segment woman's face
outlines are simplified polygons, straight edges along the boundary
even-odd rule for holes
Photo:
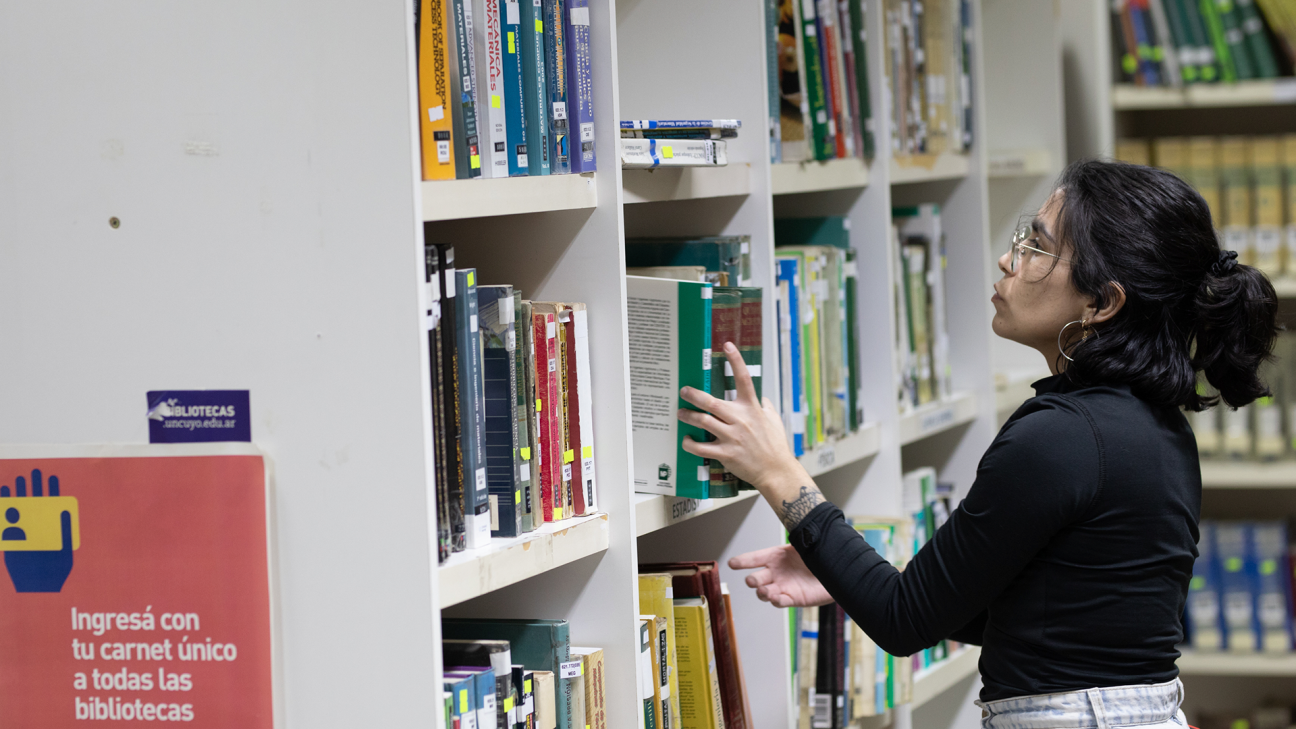
[[[1062,246],[1055,236],[1057,211],[1063,191],[1057,190],[1049,197],[1032,222],[1033,234],[1024,244],[1061,258],[1057,258],[1028,249],[1023,250],[1015,272],[1011,270],[1012,250],[999,257],[998,265],[1004,276],[994,286],[995,292],[991,300],[996,310],[991,327],[997,335],[1036,349],[1044,355],[1052,371],[1058,358],[1058,336],[1065,324],[1093,316],[1092,300],[1076,291],[1071,283],[1070,249]],[[1063,339],[1064,343],[1080,336],[1079,324],[1071,326]]]

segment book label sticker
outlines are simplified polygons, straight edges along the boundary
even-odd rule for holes
[[[148,409],[146,415],[149,426],[150,443],[239,442],[251,442],[250,392],[246,390],[187,390],[183,391],[150,391],[146,393]]]
[[[565,102],[553,102],[553,116],[555,120],[567,120],[566,106]]]
[[[578,7],[570,9],[571,26],[587,26],[590,24],[589,17],[589,11],[588,7]]]
[[[562,477],[564,481],[572,481],[572,468],[571,464],[564,464],[562,468]]]
[[[560,663],[560,678],[567,679],[577,678],[583,675],[583,662],[579,660]]]
[[[475,482],[477,491],[484,491],[487,489],[486,472],[485,467],[477,469],[475,473]]]

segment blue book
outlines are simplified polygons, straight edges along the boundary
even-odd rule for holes
[[[1153,56],[1153,47],[1150,24],[1150,20],[1137,5],[1129,5],[1129,11],[1138,47],[1135,54],[1146,85],[1151,86],[1157,86],[1161,84],[1159,63]]]
[[[490,537],[490,514],[484,450],[485,428],[483,405],[484,401],[478,303],[475,268],[455,270],[456,297],[455,320],[459,397],[460,441],[463,465],[463,491],[466,533],[465,546],[468,550],[486,546]]]
[[[799,457],[805,454],[805,421],[801,350],[800,293],[799,289],[800,271],[800,259],[796,257],[776,257],[777,273],[776,281],[787,283],[788,293],[786,318],[780,319],[780,329],[787,327],[787,333],[780,332],[780,340],[788,339],[788,351],[785,359],[790,360],[789,375],[784,377],[782,385],[790,395],[784,398],[785,422],[792,435],[794,453]]]
[[[538,619],[531,620],[443,618],[442,624],[443,635],[447,638],[507,640],[511,647],[511,660],[531,670],[554,672],[555,706],[557,717],[557,729],[579,729],[573,722],[570,703],[571,695],[570,679],[563,678],[565,671],[569,676],[574,668],[579,668],[579,660],[571,661],[569,627],[567,621]]]
[[[483,343],[484,414],[486,472],[492,537],[516,537],[522,532],[522,493],[514,456],[518,447],[517,419],[515,410],[517,394],[516,339],[514,331],[512,286],[478,286],[479,327]]]
[[[1255,601],[1259,644],[1264,653],[1287,654],[1293,649],[1292,619],[1289,601],[1289,581],[1290,571],[1287,567],[1287,536],[1285,523],[1277,521],[1251,523],[1251,544],[1256,571],[1255,580]]]
[[[1194,562],[1186,604],[1186,615],[1189,632],[1189,643],[1195,651],[1220,651],[1223,647],[1223,626],[1220,602],[1218,564],[1215,547],[1214,522],[1203,520],[1199,526],[1198,558]]]
[[[548,95],[547,120],[548,126],[551,174],[570,174],[569,127],[567,109],[568,92],[566,58],[567,53],[566,14],[566,0],[542,0],[544,18],[545,68]]]
[[[520,34],[521,12],[519,3],[508,0],[495,0],[499,2],[501,25],[501,55],[503,63],[504,102],[507,121],[507,151],[509,176],[525,176],[529,174],[529,166],[523,73],[523,51]]]
[[[492,668],[449,668],[444,674],[447,679],[464,679],[472,682],[476,701],[475,706],[476,725],[480,729],[489,729],[498,725],[497,696],[497,682]]]
[[[551,174],[549,142],[548,103],[548,90],[546,72],[544,14],[541,0],[522,0],[520,29],[522,52],[522,76],[525,107],[525,124],[527,135],[527,155],[529,174],[533,176]]]
[[[570,161],[571,171],[575,173],[596,172],[595,134],[590,32],[590,17],[589,0],[568,0],[565,19],[567,35],[566,62],[568,85],[568,110],[570,131],[572,135]]]
[[[1217,554],[1221,570],[1220,592],[1225,633],[1225,646],[1230,653],[1253,653],[1258,651],[1258,628],[1255,617],[1253,576],[1256,571],[1252,552],[1248,544],[1248,525],[1243,522],[1217,522],[1215,533]]]
[[[443,674],[443,690],[451,695],[451,717],[461,719],[454,724],[461,727],[476,723],[477,717],[477,696],[475,686],[475,679],[472,675],[452,676],[448,674]]]

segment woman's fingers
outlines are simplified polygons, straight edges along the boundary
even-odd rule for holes
[[[730,569],[738,570],[765,567],[772,563],[774,558],[778,556],[783,550],[783,546],[776,546],[749,552],[732,557],[728,562]]]
[[[715,417],[709,413],[696,411],[685,409],[680,409],[677,414],[678,419],[683,422],[690,425],[701,428],[714,435],[722,436],[727,428],[727,424]]]
[[[756,396],[755,390],[751,375],[736,346],[731,342],[725,342],[724,350],[735,380],[738,401],[759,404],[759,400]]]
[[[775,579],[774,573],[770,568],[765,568],[746,576],[745,581],[748,586],[752,588],[758,588],[772,583]]]
[[[721,448],[717,443],[711,442],[701,442],[694,440],[690,435],[685,435],[681,447],[688,453],[709,459],[723,460],[721,454]]]

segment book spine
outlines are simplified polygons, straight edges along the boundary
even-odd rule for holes
[[[422,145],[423,180],[455,179],[452,133],[453,129],[452,96],[450,86],[450,59],[446,21],[448,17],[444,0],[421,0],[418,33],[419,40],[418,67],[420,110],[420,126]]]
[[[1220,15],[1215,0],[1198,0],[1198,7],[1208,35],[1208,40],[1213,49],[1220,68],[1220,80],[1227,83],[1238,81],[1240,75],[1233,52],[1232,47],[1227,38],[1224,20]]]
[[[779,0],[764,0],[765,8],[765,46],[766,54],[768,131],[770,148],[770,163],[775,164],[782,162],[780,107],[781,103],[780,91],[779,34]]]
[[[509,173],[508,140],[508,128],[503,50],[501,44],[501,22],[499,0],[474,0],[474,49],[476,56],[477,85],[479,106],[485,113],[479,115],[479,136],[485,159],[481,176],[493,178],[507,177]]]
[[[452,552],[449,504],[450,500],[448,462],[445,446],[446,428],[444,410],[444,400],[443,357],[441,347],[442,330],[445,325],[441,316],[441,294],[439,257],[435,245],[425,245],[425,284],[427,288],[428,318],[428,336],[430,367],[431,412],[433,428],[433,444],[435,464],[437,525],[438,563],[443,563]]]
[[[1166,17],[1173,45],[1173,51],[1178,62],[1180,77],[1185,84],[1193,84],[1201,80],[1198,58],[1186,18],[1179,0],[1153,0],[1163,5],[1163,12]]]
[[[570,391],[568,377],[568,366],[569,354],[566,335],[566,323],[571,313],[564,307],[560,307],[559,313],[555,315],[555,332],[554,343],[557,353],[557,367],[555,379],[557,383],[557,399],[561,407],[556,413],[559,423],[561,438],[557,448],[559,469],[563,496],[563,515],[568,518],[575,516],[575,499],[573,485],[573,465],[574,455],[571,450],[570,411]]]
[[[1183,76],[1171,31],[1170,21],[1163,0],[1148,0],[1148,12],[1156,38],[1156,44],[1153,51],[1162,64],[1168,85],[1175,87],[1181,87],[1184,82]]]
[[[542,445],[544,460],[551,477],[552,487],[552,505],[551,520],[558,521],[569,517],[567,488],[562,478],[563,445],[565,441],[562,397],[559,364],[559,344],[557,334],[558,321],[554,314],[546,313],[545,344],[547,363],[546,395],[544,401],[543,417],[549,422],[549,440]]]
[[[522,532],[521,513],[522,496],[515,461],[518,448],[515,406],[517,395],[516,369],[514,363],[516,351],[513,335],[513,298],[510,286],[479,287],[480,329],[484,340],[483,357],[486,474],[490,504],[492,537],[516,537]]]
[[[862,118],[860,114],[859,83],[857,72],[856,46],[850,16],[849,0],[837,0],[839,25],[844,65],[843,65],[846,87],[845,95],[851,116],[850,138],[853,152],[851,156],[863,156]]]
[[[835,145],[830,133],[825,74],[822,65],[816,5],[816,0],[800,0],[803,59],[805,71],[805,82],[804,87],[808,103],[809,118],[812,131],[812,157],[818,160],[826,160],[835,157]]]
[[[1245,37],[1245,44],[1250,52],[1255,65],[1255,73],[1257,78],[1267,79],[1276,77],[1278,73],[1277,61],[1265,30],[1265,25],[1253,0],[1233,0],[1240,27]]]
[[[466,533],[466,548],[473,549],[486,545],[490,537],[490,518],[484,447],[485,435],[481,340],[479,328],[475,269],[456,269],[456,285],[458,302],[456,322],[459,370],[459,389],[461,420],[460,440],[462,444]]]
[[[582,405],[576,351],[577,347],[576,332],[575,311],[569,309],[565,314],[562,327],[565,347],[564,370],[566,381],[566,430],[568,439],[564,457],[564,477],[570,486],[572,494],[572,516],[582,516],[590,511],[582,477],[580,455],[582,447],[581,410]]]
[[[805,93],[806,86],[802,29],[799,10],[800,0],[779,0],[779,43],[780,69],[779,84],[780,102],[779,111],[782,161],[801,161],[812,158],[808,137],[810,125],[808,100]],[[795,68],[783,69],[783,63],[789,63]]]
[[[544,524],[546,511],[543,506],[543,470],[541,459],[540,439],[541,431],[537,406],[539,395],[536,378],[536,350],[533,325],[534,319],[532,304],[529,300],[522,300],[522,310],[523,350],[522,354],[525,388],[523,395],[528,436],[525,446],[520,449],[520,456],[527,466],[527,474],[530,478],[529,496],[533,530]]]
[[[741,287],[739,350],[751,376],[758,401],[763,401],[762,372],[763,346],[763,289],[758,287]],[[752,484],[740,480],[737,482],[739,490],[750,490],[755,488]],[[726,362],[725,371],[730,372]]]
[[[513,406],[513,415],[517,446],[513,454],[514,466],[521,500],[517,505],[520,515],[520,527],[523,532],[533,531],[537,525],[533,520],[534,510],[531,489],[530,430],[526,404],[529,390],[525,367],[526,361],[524,327],[529,324],[529,319],[524,319],[521,294],[515,290],[511,299],[513,310],[513,320],[511,329],[512,359],[515,387]]]
[[[527,157],[529,174],[533,176],[551,174],[549,142],[548,107],[548,85],[546,73],[545,49],[544,12],[542,0],[521,0],[521,16],[520,31],[522,44],[522,80],[524,84],[525,126],[527,133]]]
[[[525,92],[523,78],[523,51],[521,33],[521,10],[519,2],[512,0],[495,0],[501,20],[500,33],[501,56],[504,93],[503,100],[507,122],[507,155],[509,176],[525,176],[529,174],[528,142],[525,109]]]
[[[847,363],[849,383],[848,395],[849,427],[851,432],[857,431],[864,423],[862,389],[859,366],[859,330],[857,306],[858,296],[858,279],[855,249],[847,250],[845,274]]]
[[[481,163],[477,115],[476,64],[473,33],[472,0],[451,0],[454,30],[452,44],[455,61],[455,69],[451,75],[452,89],[458,102],[454,105],[453,126],[456,178],[461,179],[481,177]]]
[[[545,110],[549,133],[550,164],[552,174],[567,174],[571,172],[570,162],[568,108],[568,92],[566,58],[567,54],[566,0],[542,0],[544,16],[545,66],[548,96],[548,102]]]
[[[552,331],[553,323],[552,314],[535,313],[532,318],[535,366],[535,382],[536,394],[535,411],[538,424],[538,448],[534,455],[540,472],[541,490],[541,506],[543,521],[550,522],[562,517],[554,515],[554,509],[561,506],[561,496],[554,490],[562,488],[555,480],[554,458],[550,447],[557,437],[553,430],[550,414],[554,408],[550,386],[554,369],[549,365],[553,360],[550,347],[550,338],[546,332]]]
[[[658,139],[633,139],[619,138],[621,153],[621,164],[623,169],[648,169],[656,167],[687,166],[722,166],[727,164],[727,144],[723,141],[679,139],[662,140]]]
[[[1185,20],[1199,68],[1201,81],[1207,83],[1218,81],[1222,70],[1203,16],[1199,0],[1174,0],[1182,9],[1182,14]]]
[[[789,384],[788,389],[790,402],[788,431],[791,435],[794,453],[800,458],[806,451],[805,435],[806,431],[805,396],[803,372],[803,360],[804,306],[800,272],[801,262],[799,258],[779,258],[780,276],[788,285],[788,299],[786,321],[780,323],[780,327],[786,327],[788,331]]]
[[[579,430],[581,447],[577,457],[580,466],[586,509],[590,514],[598,510],[598,504],[594,449],[594,427],[592,413],[592,382],[587,310],[578,307],[573,313],[575,333],[575,344],[577,380],[577,390],[579,401]]]
[[[834,122],[832,130],[837,158],[844,158],[854,155],[852,108],[848,100],[842,30],[838,15],[838,0],[820,0],[819,13],[823,34],[825,56],[828,62],[826,66],[828,70],[826,77],[830,85],[829,93]]]
[[[866,6],[862,0],[849,0],[851,31],[855,45],[854,52],[855,72],[858,86],[859,114],[863,142],[862,154],[865,159],[872,159],[875,155],[875,139],[873,130],[872,107],[869,84]]]
[[[567,0],[567,77],[569,81],[569,112],[571,119],[573,138],[571,144],[571,171],[577,173],[595,172],[596,167],[593,91],[591,60],[589,0]]]
[[[737,346],[741,346],[742,322],[742,297],[739,289],[727,287],[714,287],[712,297],[711,342],[711,395],[722,400],[733,400],[736,396],[733,373],[728,363],[724,347],[725,343],[732,342]],[[708,465],[710,476],[708,486],[709,498],[728,498],[737,496],[737,479],[727,472],[720,460],[708,459]]]
[[[737,130],[741,129],[741,120],[735,119],[649,119],[647,120],[620,120],[619,125],[620,131],[654,131],[677,130],[715,129]]]
[[[465,481],[462,435],[463,414],[460,401],[460,386],[457,337],[459,299],[456,295],[456,272],[453,246],[437,245],[441,275],[442,319],[442,343],[444,396],[445,430],[449,500],[448,510],[451,528],[452,550],[456,552],[465,550],[468,511],[463,485]]]
[[[665,129],[643,130],[621,130],[620,138],[637,139],[655,139],[664,140],[677,139],[716,140],[737,138],[737,130],[709,128],[707,129]]]

